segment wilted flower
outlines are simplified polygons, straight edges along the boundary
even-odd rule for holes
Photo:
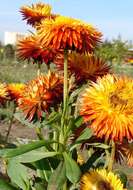
[[[33,4],[30,6],[23,6],[20,11],[22,13],[24,21],[25,20],[27,20],[27,23],[33,26],[34,26],[39,23],[40,23],[42,19],[50,18],[54,18],[56,16],[52,14],[51,11],[51,6],[49,4],[39,3],[35,3],[37,4]]]
[[[79,99],[80,103],[80,108],[79,106],[81,116],[83,116],[84,120],[84,122],[88,123],[87,125],[93,129],[96,136],[101,138],[104,137],[107,139],[111,139],[121,141],[121,143],[125,136],[128,140],[129,140],[133,138],[133,126],[132,128],[133,122],[133,92],[132,94],[133,88],[133,80],[125,77],[121,77],[119,78],[111,75],[107,75],[102,78],[98,78],[97,83],[92,83],[91,86],[86,88]]]
[[[99,32],[92,26],[82,22],[79,20],[67,17],[61,16],[59,16],[54,19],[56,20],[50,20],[48,19],[41,23],[41,27],[38,31],[40,41],[47,47],[48,46],[52,47],[54,49],[58,50],[62,49],[75,50],[79,52],[92,52],[97,44],[100,40],[101,36],[101,33]]]
[[[11,100],[19,101],[17,100],[21,97],[22,97],[25,86],[25,84],[21,83],[10,83],[12,84],[8,84],[7,87],[9,94],[9,95],[11,98]]]
[[[98,169],[84,174],[81,178],[80,183],[80,190],[93,190],[91,189],[100,190],[124,190],[123,185],[118,177],[113,172],[109,172],[104,169],[100,169],[98,170]]]
[[[94,56],[96,55],[85,53],[87,54],[82,54],[74,52],[68,54],[68,70],[70,75],[74,74],[75,75],[76,83],[81,84],[86,82],[87,80],[96,81],[96,80],[99,76],[101,77],[109,73],[110,71],[110,66],[106,64],[103,60],[97,57]],[[57,66],[58,70],[63,71],[64,63],[64,55],[62,54],[58,54],[55,59],[54,62]]]
[[[54,107],[59,103],[62,98],[63,90],[62,79],[61,79],[54,73],[49,72],[47,75],[42,75],[35,79],[29,82],[25,88],[23,95],[19,100],[19,107],[24,113],[24,114],[29,121],[31,121],[35,119],[41,119],[43,111],[44,112],[45,112],[49,111],[50,107]]]
[[[45,48],[47,47],[42,46],[40,42],[38,41],[38,37],[34,35],[35,36],[31,35],[33,36],[29,36],[19,41],[17,50],[17,54],[20,59],[24,60],[28,60],[32,59],[33,61],[33,63],[39,63],[46,62],[44,63],[48,64],[53,61],[54,57],[56,53],[57,52],[53,49],[49,47]]]

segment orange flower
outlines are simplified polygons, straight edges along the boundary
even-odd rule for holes
[[[49,18],[53,18],[56,16],[52,14],[51,11],[51,6],[49,4],[39,3],[35,3],[37,4],[33,4],[30,6],[23,6],[20,11],[22,14],[24,20],[27,20],[27,23],[33,26],[37,25],[36,24],[40,23],[42,19]]]
[[[131,79],[125,78],[119,78],[111,75],[107,75],[102,78],[98,78],[97,83],[92,83],[91,86],[86,88],[79,99],[80,103],[79,107],[81,116],[83,116],[84,120],[87,124],[87,126],[92,128],[93,129],[96,136],[102,138],[102,137],[106,137],[106,139],[111,139],[122,142],[125,136],[128,140],[133,139],[133,92],[132,94],[133,88],[133,80]]]
[[[22,94],[24,90],[25,86],[25,84],[19,83],[10,83],[12,84],[8,84],[7,87],[9,94],[12,100],[18,101],[19,98],[22,97]]]
[[[17,54],[20,59],[24,60],[28,59],[28,60],[32,59],[34,62],[32,63],[39,63],[46,62],[44,63],[48,64],[53,61],[54,57],[56,53],[56,51],[50,48],[51,47],[47,48],[41,45],[42,44],[38,41],[37,36],[33,35],[35,36],[30,36],[23,39],[24,40],[19,41],[18,45]]]
[[[19,99],[19,107],[24,113],[24,114],[29,121],[31,121],[37,118],[40,119],[41,119],[43,111],[44,112],[50,111],[49,110],[50,107],[55,107],[57,103],[59,103],[62,98],[63,88],[62,79],[61,79],[54,73],[50,73],[50,72],[45,76],[42,75],[35,79],[29,82],[25,88],[22,98]]]
[[[76,79],[76,83],[80,83],[79,84],[86,82],[88,80],[96,81],[96,80],[100,75],[100,77],[109,73],[110,69],[110,68],[104,61],[99,58],[94,56],[95,55],[89,54],[81,54],[74,52],[70,53],[69,52],[68,59],[68,67],[69,73],[70,75],[74,74]],[[58,54],[54,61],[54,62],[57,66],[57,68],[61,71],[63,71],[64,63],[64,58],[63,54]]]
[[[59,16],[54,19],[56,20],[47,20],[43,21],[41,26],[42,26],[40,30],[38,30],[38,34],[40,35],[40,41],[47,46],[51,46],[54,49],[60,50],[61,49],[66,49],[75,50],[79,52],[92,52],[97,44],[100,40],[101,36],[101,33],[99,32],[93,27],[92,26],[82,22],[79,20],[67,17]]]
[[[2,104],[8,99],[8,95],[10,94],[8,94],[7,85],[6,84],[0,83],[0,104]]]

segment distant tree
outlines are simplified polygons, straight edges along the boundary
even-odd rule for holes
[[[0,42],[0,60],[3,60],[4,54],[4,47],[1,41]]]
[[[7,59],[14,59],[15,55],[15,50],[13,45],[9,44],[5,46],[4,49],[4,58]]]
[[[128,41],[122,41],[121,36],[118,36],[118,38],[111,41],[106,40],[97,48],[96,53],[97,55],[101,57],[107,61],[111,63],[115,63],[119,64],[123,62],[124,62],[126,55],[127,57],[128,51],[128,50],[130,46],[128,43]]]

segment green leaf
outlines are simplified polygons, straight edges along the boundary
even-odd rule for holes
[[[24,190],[28,190],[29,188],[29,184],[30,186],[29,181],[26,167],[21,164],[15,160],[13,159],[12,159],[8,162],[7,171],[8,175],[13,183],[14,183],[20,188]]]
[[[87,145],[88,145],[99,148],[105,149],[109,149],[110,147],[111,146],[101,143],[87,143]]]
[[[77,128],[81,126],[83,123],[83,117],[82,116],[78,116],[75,120],[75,125]]]
[[[85,161],[87,162],[82,165],[81,164],[81,168],[80,166],[82,172],[84,173],[88,171],[92,166],[93,168],[93,165],[97,159],[99,159],[102,153],[102,152],[98,150],[99,151],[95,151],[91,156],[87,161]]]
[[[22,145],[17,148],[11,149],[4,149],[0,150],[0,155],[4,158],[11,158],[25,153],[41,147],[44,146],[48,145],[49,144],[53,143],[52,141],[48,141],[40,140],[41,141],[36,141],[28,144]]]
[[[40,150],[40,151],[33,150],[33,151],[28,152],[19,156],[13,158],[15,159],[19,162],[26,163],[34,162],[40,160],[44,158],[52,157],[60,153],[56,152],[44,152]]]
[[[66,180],[66,179],[65,164],[62,162],[61,162],[56,169],[56,171],[55,169],[51,176],[48,182],[48,186],[47,190],[54,190],[52,189],[56,190],[60,190],[65,182]]]
[[[18,190],[16,188],[9,183],[2,179],[0,179],[0,190]]]
[[[86,140],[87,140],[93,136],[93,132],[91,128],[85,128],[82,132],[80,136],[79,136],[77,140],[76,138],[76,142],[80,142]]]
[[[77,163],[65,152],[63,154],[65,162],[66,171],[66,175],[69,180],[73,183],[75,183],[79,181],[81,174],[81,173],[80,169]]]
[[[76,140],[72,145],[71,143],[70,152],[72,150],[81,143],[82,143],[86,140],[90,139],[93,135],[93,133],[92,129],[88,128],[85,128],[82,132],[81,134]]]
[[[57,121],[61,118],[61,114],[58,112],[53,111],[49,116],[48,119],[43,121],[44,126],[45,125],[49,125],[56,122]]]

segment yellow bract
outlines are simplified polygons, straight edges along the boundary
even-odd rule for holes
[[[118,177],[113,172],[109,172],[104,169],[100,169],[98,170],[98,169],[84,174],[81,178],[80,183],[80,190],[124,190],[123,185]]]
[[[98,79],[96,83],[91,83],[93,84],[89,87],[85,89],[80,98],[80,113],[83,117],[85,122],[91,121],[91,124],[87,126],[90,127],[94,130],[96,136],[103,138],[101,137],[106,137],[106,139],[112,139],[122,141],[125,136],[129,140],[133,138],[133,92],[132,94],[133,88],[133,80],[128,78],[124,77],[117,78],[117,77],[111,75],[107,75],[107,76]]]

